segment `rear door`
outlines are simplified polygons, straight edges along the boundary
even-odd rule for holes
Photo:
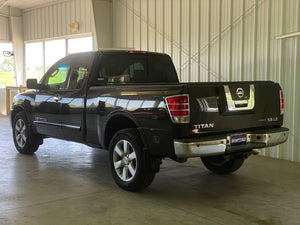
[[[93,53],[86,53],[81,55],[78,57],[74,57],[72,61],[72,66],[70,74],[68,78],[68,82],[67,89],[60,93],[61,95],[61,121],[62,131],[64,139],[80,142],[84,139],[85,111],[85,99],[87,82],[89,74],[90,73],[93,59]]]

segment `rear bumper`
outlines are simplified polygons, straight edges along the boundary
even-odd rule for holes
[[[182,139],[174,140],[174,145],[175,153],[178,158],[183,158],[198,157],[218,155],[227,154],[233,153],[239,151],[247,151],[247,150],[263,148],[278,145],[287,141],[289,132],[288,128],[281,127],[281,128],[268,129],[264,130],[258,130],[249,132],[245,132],[242,134],[246,134],[246,143],[242,145],[236,146],[230,146],[230,139],[231,135],[235,135],[240,133],[236,133],[206,137],[195,139]]]

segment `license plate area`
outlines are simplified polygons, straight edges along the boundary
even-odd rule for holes
[[[238,134],[236,135],[231,135],[230,138],[230,145],[231,147],[235,146],[246,145],[247,143],[247,134]]]

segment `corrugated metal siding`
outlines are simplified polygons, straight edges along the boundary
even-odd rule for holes
[[[300,162],[300,103],[299,98],[300,92],[300,64],[300,37],[277,40],[275,36],[300,31],[300,5],[299,0],[217,0],[213,1],[207,0],[114,0],[114,46],[162,52],[168,53],[172,57],[181,81],[228,81],[251,80],[272,80],[281,84],[285,94],[285,126],[290,128],[290,137],[288,142],[272,149],[263,151],[263,155]]]
[[[11,41],[9,25],[9,19],[8,17],[0,16],[0,41]]]
[[[28,41],[51,38],[84,33],[90,33],[93,31],[92,16],[92,8],[90,0],[72,0],[52,5],[25,11],[23,15],[24,21],[24,40]],[[72,22],[79,22],[79,32],[72,32],[69,26]]]

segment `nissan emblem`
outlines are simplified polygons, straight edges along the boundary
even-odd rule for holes
[[[237,88],[236,93],[239,98],[242,98],[244,95],[244,90],[241,88]]]

